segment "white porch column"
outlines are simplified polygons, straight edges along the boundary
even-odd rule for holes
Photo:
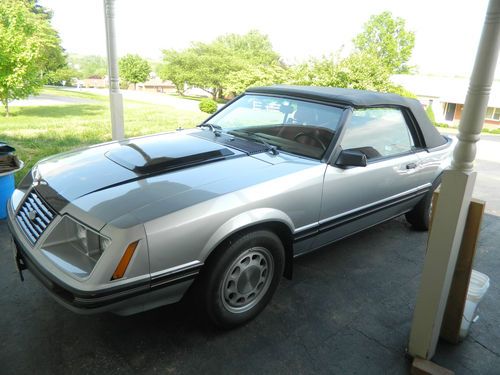
[[[118,67],[116,49],[114,19],[114,0],[103,0],[105,16],[107,51],[108,70],[109,82],[109,89],[110,107],[112,127],[112,140],[119,140],[124,138],[124,126],[123,105],[122,94],[120,93],[119,82]]]
[[[409,352],[412,356],[430,360],[435,352],[459,249],[461,244],[464,227],[476,175],[473,171],[473,163],[476,152],[476,145],[482,128],[497,61],[500,38],[500,0],[490,0],[479,45],[461,120],[459,127],[458,144],[453,155],[452,167],[443,176],[440,195],[437,205],[429,238],[428,246],[410,334]]]

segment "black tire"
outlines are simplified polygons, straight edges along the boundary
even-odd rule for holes
[[[422,199],[412,210],[405,214],[406,220],[411,224],[413,228],[417,230],[426,231],[429,229],[431,213],[432,205],[432,198],[434,191],[438,188],[441,183],[441,176],[439,176],[434,182],[431,188]]]
[[[241,325],[256,317],[268,304],[277,288],[283,274],[285,253],[283,245],[278,236],[272,232],[265,230],[256,230],[234,236],[217,250],[209,259],[198,281],[201,301],[209,319],[218,327],[228,329]]]

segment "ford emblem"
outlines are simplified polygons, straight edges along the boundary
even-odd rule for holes
[[[34,221],[37,215],[36,211],[32,210],[28,212],[28,218],[32,221]]]

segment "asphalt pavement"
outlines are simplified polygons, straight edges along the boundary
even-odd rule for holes
[[[200,113],[199,105],[199,101],[187,99],[167,94],[137,90],[120,90],[121,93],[124,99],[139,101],[153,104],[170,106],[181,110],[185,110]],[[74,88],[69,88],[66,90],[89,92],[103,96],[109,96],[109,89],[89,88],[76,89]]]
[[[21,282],[14,268],[10,241],[6,225],[0,223],[0,304],[2,311],[0,323],[0,374],[196,374],[407,374],[410,364],[405,354],[426,245],[427,233],[412,230],[402,217],[380,225],[314,253],[296,260],[293,281],[283,280],[272,302],[259,317],[245,326],[231,331],[220,331],[207,324],[188,301],[129,317],[122,317],[106,314],[85,316],[72,313],[55,302],[34,277],[27,273],[25,282]],[[500,303],[498,234],[500,230],[500,217],[488,214],[484,217],[475,268],[491,277],[491,286],[480,306],[480,319],[471,328],[470,335],[459,345],[440,343],[434,361],[461,374],[498,374],[500,367]]]
[[[95,100],[83,98],[67,97],[58,95],[44,94],[40,94],[35,96],[30,96],[25,99],[15,100],[8,104],[10,107],[23,106],[50,106],[54,105],[77,104],[88,104],[99,103]]]
[[[474,169],[477,173],[477,177],[473,193],[473,196],[486,202],[486,212],[500,217],[500,135],[495,135],[481,134],[477,147],[476,159],[474,162]],[[456,137],[456,132],[451,132],[445,128],[438,128],[442,133],[452,137]]]

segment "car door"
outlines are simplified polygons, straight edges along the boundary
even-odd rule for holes
[[[355,109],[350,119],[346,124],[340,143],[340,149],[360,152],[366,156],[366,166],[338,166],[334,161],[328,165],[325,172],[318,235],[314,246],[318,247],[351,234],[382,221],[401,214],[414,206],[430,186],[421,170],[418,156],[419,146],[414,132],[409,127],[402,109],[390,107],[372,108]]]

